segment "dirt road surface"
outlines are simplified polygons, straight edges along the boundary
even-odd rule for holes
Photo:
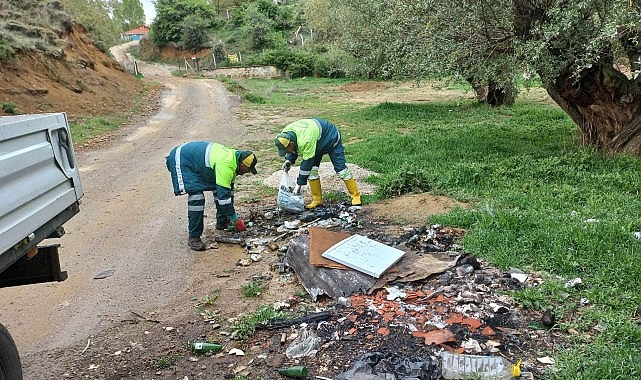
[[[68,272],[69,278],[65,282],[0,289],[0,319],[12,334],[21,354],[26,379],[48,379],[57,363],[32,362],[30,358],[38,358],[37,353],[66,347],[75,342],[86,341],[89,336],[109,326],[115,321],[132,316],[131,312],[161,309],[185,291],[189,283],[186,273],[199,257],[186,246],[186,197],[174,197],[164,159],[172,147],[191,140],[213,140],[229,146],[242,146],[244,132],[232,113],[233,101],[223,87],[215,80],[190,80],[171,77],[168,70],[155,66],[146,66],[141,62],[139,68],[149,79],[166,85],[160,110],[152,117],[126,127],[106,145],[98,149],[81,150],[77,156],[85,193],[81,206],[81,212],[65,224],[66,235],[60,239],[61,267]],[[113,270],[113,276],[101,280],[93,278],[105,270]]]

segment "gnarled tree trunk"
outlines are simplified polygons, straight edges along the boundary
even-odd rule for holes
[[[571,62],[554,77],[546,77],[544,72],[539,72],[548,93],[557,104],[568,114],[581,130],[584,142],[604,151],[619,152],[629,152],[641,156],[641,76],[633,80],[615,68],[613,54],[607,52],[615,50],[610,46],[605,45],[601,59],[591,67],[580,72],[578,78],[572,75]],[[517,36],[527,41],[531,38],[533,25],[547,22],[549,18],[546,2],[537,3],[526,0],[514,0],[513,5],[515,31]],[[632,69],[638,69],[638,60],[641,55],[641,46],[633,42],[635,36],[639,34],[638,29],[619,30],[619,39]],[[553,55],[572,50],[571,41],[556,40],[548,42]]]
[[[617,152],[628,152],[641,155],[641,82],[629,79],[607,62],[582,72],[578,82],[567,73],[557,77],[556,81],[546,86],[548,93],[552,98],[573,120],[580,128],[584,142],[601,150]]]

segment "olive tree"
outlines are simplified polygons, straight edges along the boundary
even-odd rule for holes
[[[639,34],[641,30],[641,6],[638,1],[621,0],[380,0],[332,0],[343,9],[339,23],[344,26],[341,38],[344,46],[376,75],[385,76],[422,78],[438,73],[456,74],[469,81],[490,104],[508,104],[514,99],[516,79],[525,73],[538,74],[549,95],[578,125],[586,143],[605,151],[624,151],[641,154],[641,70]]]

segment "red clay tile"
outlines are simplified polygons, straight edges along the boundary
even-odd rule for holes
[[[447,318],[444,322],[444,323],[449,324],[461,324],[463,321],[463,316],[459,314],[455,313],[452,313],[449,318]]]
[[[461,322],[461,324],[467,325],[474,329],[478,329],[483,323],[477,319],[467,317],[469,318],[464,318]]]
[[[456,342],[455,336],[450,330],[446,329],[439,329],[435,330],[425,333],[425,344],[428,345],[435,344],[440,345],[446,342]]]
[[[390,332],[388,328],[384,327],[382,327],[377,330],[377,332],[378,334],[383,335],[389,335]]]
[[[497,333],[489,326],[486,326],[482,331],[481,333],[485,336],[488,337],[493,336]]]

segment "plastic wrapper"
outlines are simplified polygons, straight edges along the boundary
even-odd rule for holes
[[[441,369],[437,360],[430,358],[410,358],[394,353],[371,352],[365,354],[355,361],[351,367],[336,377],[336,380],[385,380],[389,379],[406,380],[437,380],[441,379]]]
[[[281,177],[279,188],[278,197],[278,205],[281,210],[286,211],[292,213],[300,213],[305,210],[304,205],[304,199],[302,195],[298,195],[293,193],[294,183],[287,172],[283,171]]]
[[[320,348],[321,344],[321,338],[318,337],[314,331],[307,327],[303,327],[296,338],[286,350],[286,356],[289,358],[296,358],[308,356],[314,356]]]

